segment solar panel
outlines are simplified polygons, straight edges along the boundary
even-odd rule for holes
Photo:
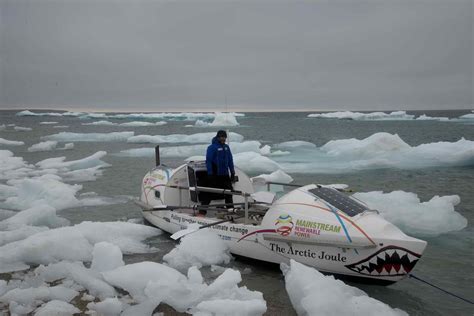
[[[322,187],[312,189],[308,191],[318,197],[326,201],[334,207],[340,210],[345,213],[352,217],[369,209],[366,206],[352,199],[346,195],[332,188]]]

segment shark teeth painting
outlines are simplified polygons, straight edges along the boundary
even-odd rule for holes
[[[404,248],[396,246],[387,246],[368,257],[358,262],[346,265],[347,268],[360,274],[374,276],[401,276],[410,273],[421,256],[421,255]]]

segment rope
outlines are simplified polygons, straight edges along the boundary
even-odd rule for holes
[[[471,304],[474,304],[474,302],[468,299],[462,297],[453,293],[443,289],[435,285],[416,276],[412,274],[409,274],[409,277],[417,280],[435,288],[447,294],[457,298]]]

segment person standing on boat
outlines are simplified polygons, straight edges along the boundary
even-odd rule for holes
[[[213,139],[211,145],[208,146],[206,156],[206,165],[209,182],[209,186],[219,188],[233,190],[232,184],[235,179],[235,171],[233,161],[233,157],[229,146],[226,144],[227,134],[225,130],[219,130]],[[225,194],[225,204],[232,204],[233,202],[232,195]],[[209,205],[210,199],[201,201],[201,205]]]

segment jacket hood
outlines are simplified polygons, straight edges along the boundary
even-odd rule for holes
[[[212,144],[220,144],[218,138],[217,137],[213,137],[212,140]]]

